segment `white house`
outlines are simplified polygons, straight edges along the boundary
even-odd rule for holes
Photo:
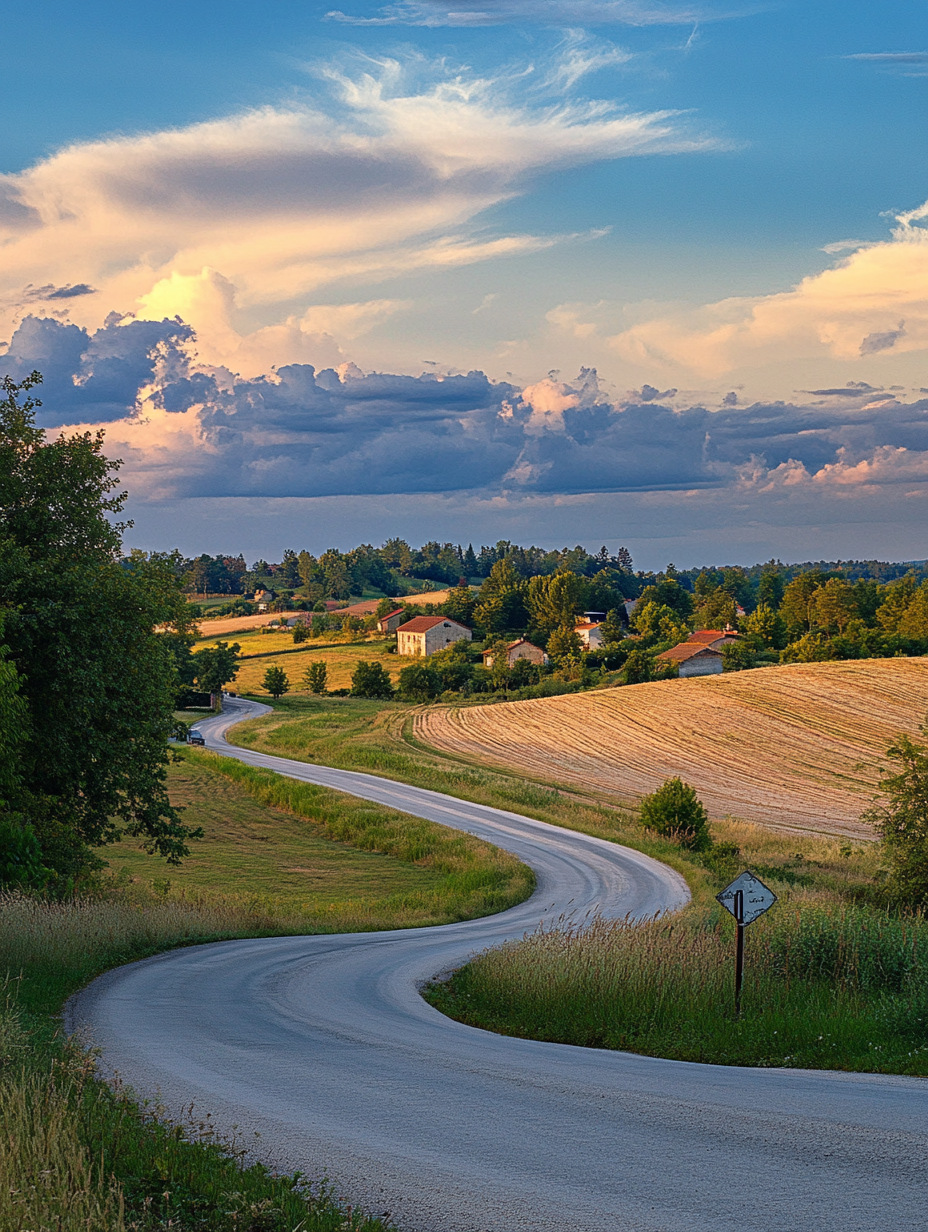
[[[472,640],[472,633],[470,629],[448,617],[436,616],[417,616],[397,628],[397,653],[402,656],[423,657],[433,654],[460,640]]]

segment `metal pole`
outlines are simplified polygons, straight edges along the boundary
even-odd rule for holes
[[[739,889],[735,894],[734,901],[736,925],[735,985],[735,1014],[736,1018],[740,1017],[741,1007],[741,997],[743,977],[744,953],[743,892]]]

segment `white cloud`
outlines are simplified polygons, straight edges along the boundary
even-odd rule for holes
[[[223,307],[236,334],[252,333],[255,313],[266,321],[299,314],[320,288],[340,282],[370,281],[414,270],[458,266],[547,247],[561,237],[473,234],[468,225],[481,212],[523,190],[528,174],[638,154],[710,148],[713,142],[687,133],[672,112],[627,113],[601,102],[579,102],[526,106],[512,101],[509,81],[446,73],[425,86],[411,87],[399,61],[366,62],[353,74],[330,65],[324,72],[337,100],[328,112],[308,106],[259,110],[174,130],[74,144],[20,174],[0,176],[0,242],[4,250],[0,296],[13,304],[24,285],[88,285],[98,293],[67,301],[75,320],[90,323],[106,310],[143,311],[188,312],[192,294],[202,311]],[[201,271],[217,271],[208,287]],[[5,317],[7,328],[16,319],[12,307]],[[251,325],[235,319],[250,312]]]
[[[752,298],[731,298],[693,310],[683,310],[647,319],[611,337],[610,347],[627,361],[656,369],[679,369],[703,379],[715,380],[735,371],[765,364],[790,365],[802,360],[824,358],[850,363],[882,353],[903,354],[928,349],[928,230],[920,225],[928,216],[928,204],[898,216],[891,239],[857,249],[831,269],[808,277],[790,291]]]
[[[379,15],[372,17],[333,10],[326,15],[329,19],[353,25],[409,25],[431,27],[451,27],[486,26],[522,22],[535,22],[559,26],[610,24],[637,26],[690,23],[707,19],[709,13],[703,6],[662,3],[657,0],[645,4],[637,0],[458,0],[451,6],[444,0],[400,0],[381,9]]]

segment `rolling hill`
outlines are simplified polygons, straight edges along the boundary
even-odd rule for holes
[[[475,761],[520,770],[527,776],[631,803],[676,774],[693,785],[714,818],[732,817],[781,829],[870,837],[870,831],[858,821],[878,782],[877,765],[892,737],[901,730],[915,735],[928,710],[928,659],[899,659],[785,665],[704,678],[669,681],[497,705],[431,709],[417,717],[416,736],[435,748]]]

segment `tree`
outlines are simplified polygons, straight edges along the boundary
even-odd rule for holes
[[[613,609],[608,611],[606,618],[602,625],[601,630],[605,644],[615,644],[623,640],[627,632],[621,616],[620,609]]]
[[[639,606],[643,606],[650,602],[669,607],[675,612],[682,622],[688,622],[692,615],[694,606],[692,594],[671,577],[644,588],[639,597]]]
[[[573,625],[563,624],[554,630],[548,640],[547,649],[550,657],[557,662],[562,663],[575,662],[581,659],[583,651],[583,644]]]
[[[813,571],[800,574],[786,586],[779,610],[787,626],[788,637],[793,640],[812,630],[814,625],[814,605],[815,596],[823,581],[821,573]]]
[[[893,896],[906,905],[921,907],[928,906],[928,747],[902,733],[887,749],[885,754],[895,769],[882,768],[880,788],[884,801],[877,800],[861,815],[861,821],[874,827],[881,839],[884,853],[891,868],[887,886]],[[920,728],[922,735],[928,735],[928,724]]]
[[[399,675],[399,691],[403,697],[413,701],[424,702],[439,696],[442,691],[442,683],[438,674],[427,663],[414,663],[402,669]]]
[[[527,592],[527,602],[533,626],[540,630],[547,632],[562,626],[574,627],[576,615],[584,610],[588,584],[585,579],[570,571],[563,571],[550,577],[536,576],[529,580]]]
[[[126,834],[141,838],[145,849],[176,863],[188,852],[187,841],[201,833],[185,826],[167,798],[166,777],[178,674],[172,635],[189,636],[191,614],[176,567],[165,557],[121,556],[121,533],[126,527],[114,519],[122,509],[126,494],[114,493],[118,463],[104,457],[102,434],[61,435],[50,443],[34,421],[39,402],[28,394],[42,379],[37,372],[19,384],[6,377],[0,386],[0,515],[0,605],[5,608],[4,639],[27,714],[22,720],[18,778],[6,803],[38,837],[43,864],[64,878],[101,863],[91,850]]]
[[[632,621],[639,633],[653,642],[663,642],[677,644],[687,638],[689,631],[681,621],[679,615],[670,607],[650,601],[643,604],[639,603],[633,614]]]
[[[312,694],[325,694],[327,687],[327,664],[323,661],[317,661],[310,664],[304,673],[303,682]]]
[[[286,672],[276,664],[267,668],[262,683],[263,688],[276,700],[290,690],[290,682]]]
[[[214,647],[203,648],[192,656],[194,664],[194,679],[201,689],[212,694],[220,694],[225,685],[235,680],[238,671],[240,644],[234,643],[230,646],[227,642],[218,641]]]
[[[742,640],[722,647],[722,654],[723,670],[727,672],[746,670],[756,666],[753,650],[746,640]]]
[[[746,633],[756,638],[768,649],[782,649],[786,642],[786,626],[782,617],[768,603],[760,603],[751,615],[747,617],[743,624],[743,628]]]
[[[673,839],[689,850],[700,852],[708,850],[712,845],[712,839],[708,827],[708,815],[694,788],[676,777],[666,781],[658,790],[642,799],[639,815],[639,820],[642,826],[663,836]]]
[[[709,629],[722,629],[729,625],[734,625],[737,620],[737,601],[724,587],[719,587],[706,596],[697,606],[694,613],[694,623],[696,628]]]
[[[784,592],[784,580],[782,574],[766,568],[758,582],[757,593],[757,600],[758,606],[765,605],[775,611],[779,608]]]
[[[392,697],[394,692],[390,676],[381,664],[368,661],[360,661],[351,677],[351,695],[356,697],[386,699]]]
[[[655,677],[655,659],[643,649],[635,648],[627,657],[623,671],[623,680],[626,685],[632,685],[652,681]]]
[[[299,644],[307,640],[310,635],[309,630],[306,625],[301,619],[293,626],[292,636],[294,644]]]
[[[443,614],[469,627],[473,622],[477,599],[468,585],[458,585],[450,592],[446,601],[439,609]],[[505,614],[507,618],[512,616],[512,610],[507,608]]]
[[[813,607],[815,625],[827,633],[843,633],[851,619],[859,616],[854,588],[843,578],[831,578],[814,594]]]

